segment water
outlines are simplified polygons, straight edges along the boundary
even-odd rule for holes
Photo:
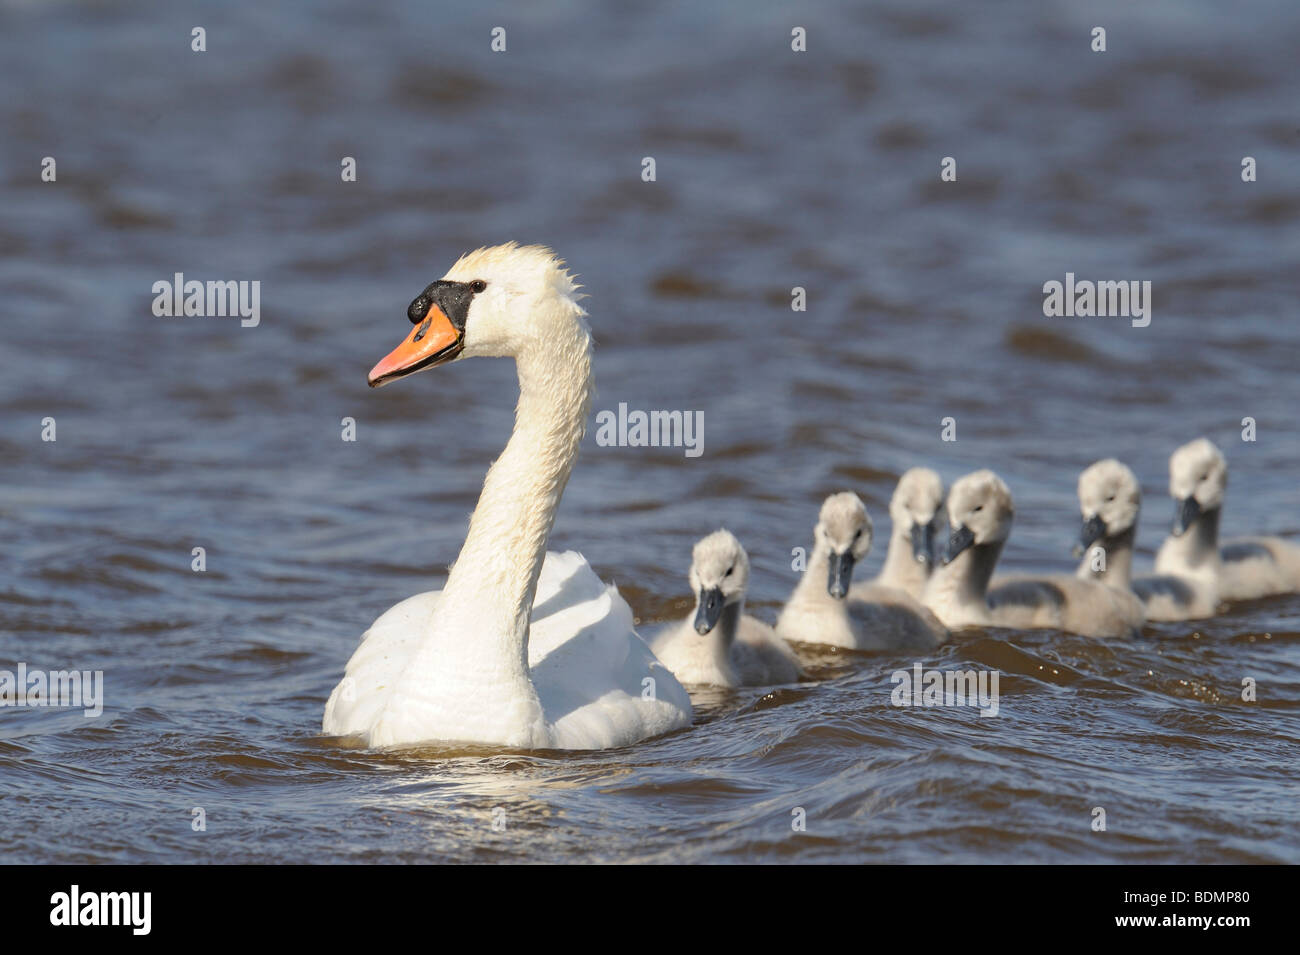
[[[1004,570],[1069,570],[1078,470],[1103,455],[1125,459],[1145,484],[1139,563],[1149,560],[1167,528],[1166,455],[1205,433],[1231,462],[1227,532],[1300,533],[1296,401],[1296,68],[1300,12],[1292,3],[1009,3],[954,13],[938,2],[780,5],[664,4],[636,12],[558,5],[360,7],[333,1],[273,12],[249,1],[190,11],[167,4],[0,3],[0,156],[4,374],[0,380],[0,665],[104,670],[106,711],[4,710],[0,717],[0,847],[7,861],[1300,861],[1300,597],[1260,601],[1204,623],[1151,625],[1137,640],[1101,642],[1052,633],[967,632],[923,664],[1001,670],[1001,714],[891,708],[889,675],[913,656],[807,654],[816,679],[794,688],[701,694],[694,728],[622,750],[584,755],[431,751],[383,756],[318,737],[322,705],[363,629],[388,606],[441,583],[488,465],[510,433],[513,368],[480,360],[372,393],[363,375],[404,334],[406,304],[463,250],[508,239],[552,244],[582,276],[597,342],[597,408],[702,409],[706,452],[598,447],[589,435],[559,515],[553,547],[577,548],[622,589],[646,627],[685,613],[690,544],[722,522],[747,544],[755,567],[750,607],[770,620],[795,583],[790,549],[808,544],[819,500],[831,490],[858,490],[883,530],[894,479],[911,464],[936,466],[947,480],[988,465],[1008,480],[1019,508]],[[180,271],[192,278],[260,280],[262,323],[153,317],[151,285]],[[1065,275],[1153,282],[1153,321],[1043,318],[1041,285]],[[808,53],[789,52],[791,26],[808,28]],[[1108,27],[1108,53],[1088,50],[1095,24]],[[57,158],[58,182],[39,182],[41,157]],[[958,182],[939,182],[941,157],[957,158]],[[340,182],[341,157],[357,158],[358,182]],[[507,53],[489,51],[494,25],[507,26]],[[193,26],[207,28],[207,53],[189,51]],[[807,288],[808,312],[789,311],[794,285]],[[957,418],[958,441],[938,440],[943,417]],[[1244,155],[1258,160],[1258,182],[1240,181]],[[657,183],[640,181],[642,157],[656,157]],[[1258,681],[1258,703],[1240,701],[1243,677]],[[1239,440],[1244,416],[1258,421],[1258,442]],[[358,441],[340,441],[342,417],[356,418]],[[1107,809],[1108,832],[1090,831],[1094,806]],[[206,548],[207,573],[190,571],[193,547]],[[44,417],[57,420],[57,442],[39,440]]]

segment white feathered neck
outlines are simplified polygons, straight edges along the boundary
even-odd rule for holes
[[[528,667],[528,630],[530,614],[549,535],[585,429],[592,386],[592,344],[582,308],[568,295],[547,295],[534,301],[533,308],[545,312],[519,316],[521,345],[515,355],[520,391],[513,432],[507,446],[488,472],[462,548],[420,644],[399,685],[450,715],[466,711],[491,712],[499,723],[522,728],[534,745],[546,745],[546,725]]]

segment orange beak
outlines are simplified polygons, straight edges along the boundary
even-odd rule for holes
[[[421,370],[450,361],[459,355],[464,346],[463,333],[457,329],[437,305],[431,305],[423,320],[415,327],[410,336],[371,369],[368,376],[369,387],[378,387]]]

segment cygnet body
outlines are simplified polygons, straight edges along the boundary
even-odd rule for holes
[[[949,633],[936,617],[901,589],[871,585],[849,594],[853,569],[869,552],[872,540],[872,523],[860,498],[849,491],[830,495],[823,504],[814,531],[814,544],[804,574],[777,621],[777,633],[788,640],[864,650],[931,649],[949,640]]]
[[[770,625],[742,613],[750,572],[748,555],[734,535],[724,529],[709,535],[695,544],[689,578],[697,603],[689,618],[664,629],[650,643],[654,655],[683,683],[733,687],[745,685],[769,685],[795,682],[803,674],[796,656]]]

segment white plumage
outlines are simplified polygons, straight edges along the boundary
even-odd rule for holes
[[[539,578],[528,640],[528,666],[540,708],[531,746],[561,749],[597,749],[623,745],[687,725],[682,713],[690,713],[689,696],[634,631],[631,609],[614,586],[604,584],[579,552],[547,552]],[[381,615],[365,634],[326,706],[324,728],[329,735],[369,735],[372,745],[392,745],[422,736],[423,708],[417,680],[398,688],[427,625],[435,614],[442,591],[432,591],[409,597]],[[477,712],[466,712],[463,728],[453,736],[457,741],[490,743],[509,732],[513,721],[483,722]]]
[[[366,634],[325,706],[324,733],[359,737],[375,748],[446,742],[521,748],[593,749],[624,745],[690,724],[692,713],[688,694],[635,633],[630,609],[614,588],[605,586],[578,553],[546,553],[546,543],[585,428],[591,392],[591,342],[571,277],[549,250],[510,244],[468,254],[411,305],[418,328],[370,373],[373,385],[451,360],[476,356],[511,356],[518,367],[520,391],[514,431],[503,453],[489,470],[464,543],[443,590],[410,597],[380,617]]]

